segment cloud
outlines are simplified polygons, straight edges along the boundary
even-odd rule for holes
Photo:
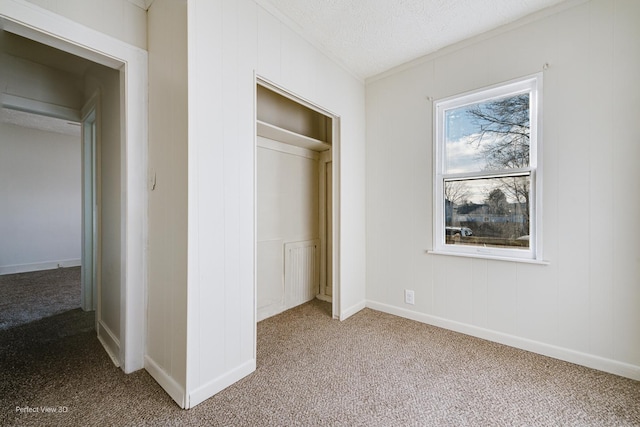
[[[457,140],[450,141],[446,141],[445,145],[445,157],[446,161],[445,168],[445,173],[455,173],[474,172],[481,171],[485,168],[486,164],[485,160],[482,154],[484,145],[491,143],[484,139],[479,145],[477,141],[478,134],[464,136]]]

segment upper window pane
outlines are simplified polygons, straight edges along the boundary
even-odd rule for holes
[[[448,109],[444,112],[445,130],[444,138],[445,164],[444,173],[449,174],[524,168],[529,167],[530,145],[530,96],[527,92],[472,104],[457,108]]]

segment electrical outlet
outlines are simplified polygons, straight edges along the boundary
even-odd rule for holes
[[[405,303],[407,304],[411,304],[411,305],[415,304],[414,293],[414,291],[412,290],[405,290]]]

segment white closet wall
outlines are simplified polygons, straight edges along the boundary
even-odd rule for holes
[[[286,292],[284,280],[285,243],[315,240],[319,239],[319,153],[295,147],[287,152],[282,150],[290,146],[258,136],[257,161],[257,296],[258,321],[289,308],[285,296]]]

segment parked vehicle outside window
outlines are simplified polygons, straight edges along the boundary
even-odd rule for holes
[[[471,229],[467,227],[445,227],[445,235],[448,236],[453,236],[457,235],[462,237],[466,237],[474,235]]]

